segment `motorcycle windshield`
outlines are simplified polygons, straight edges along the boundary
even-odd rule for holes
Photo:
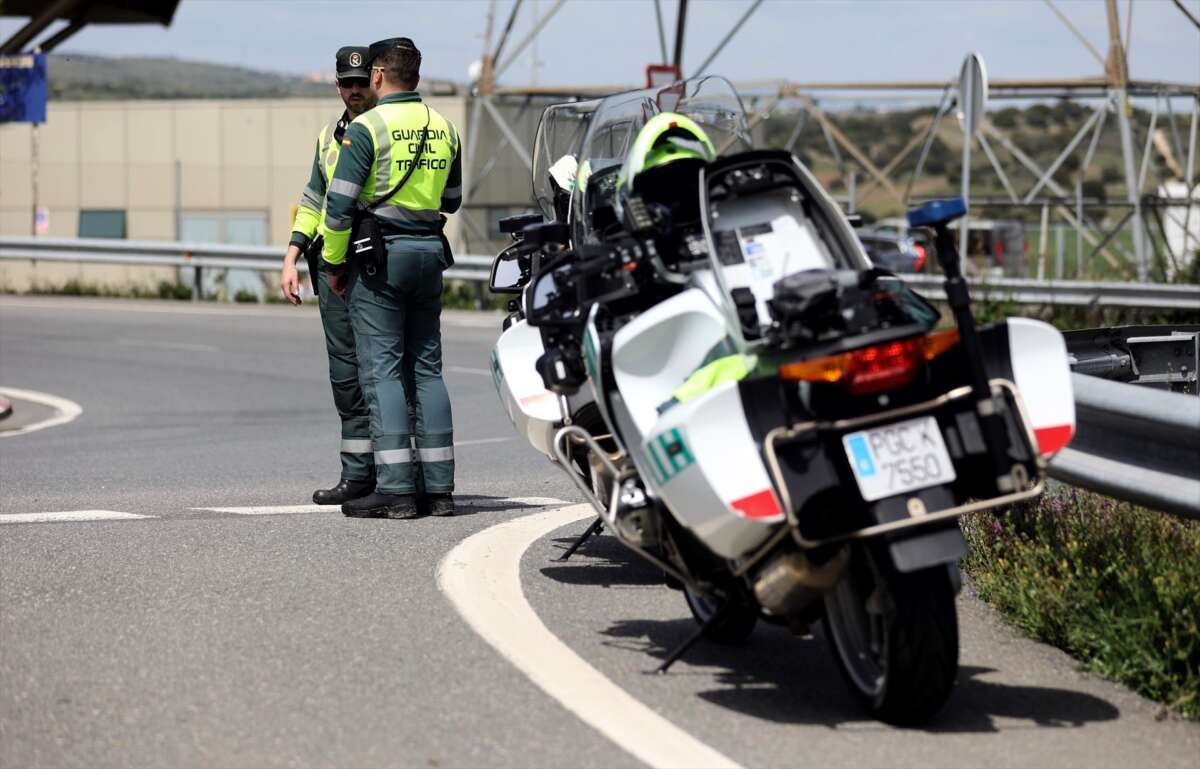
[[[557,183],[551,173],[553,167],[559,180],[573,175],[572,168],[577,161],[591,120],[601,99],[590,100],[550,105],[542,114],[534,140],[534,156],[532,160],[532,178],[533,196],[543,215],[550,221],[556,220],[555,199],[558,194],[570,195],[572,190]],[[554,166],[564,158],[570,159],[561,167]]]
[[[599,232],[617,223],[613,208],[618,174],[639,132],[649,119],[662,112],[676,112],[687,116],[701,125],[720,155],[740,152],[752,147],[749,126],[740,97],[730,82],[720,77],[711,76],[680,81],[670,85],[616,94],[599,100],[591,117],[578,159],[578,169],[571,207],[572,233],[576,243],[596,242]]]

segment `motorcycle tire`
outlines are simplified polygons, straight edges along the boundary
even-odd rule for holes
[[[869,547],[858,545],[853,549],[850,567],[840,583],[825,596],[825,633],[842,676],[873,717],[892,725],[911,726],[925,723],[937,713],[947,701],[957,680],[959,644],[954,588],[947,567],[939,566],[908,574],[895,571],[886,555],[876,556]]]
[[[711,624],[704,630],[704,636],[710,640],[723,644],[732,645],[741,644],[747,640],[756,626],[758,615],[755,609],[739,604],[734,604],[726,608],[724,615],[718,621]],[[717,603],[712,599],[683,586],[683,592],[689,608],[697,624],[703,625],[710,620],[717,609]]]

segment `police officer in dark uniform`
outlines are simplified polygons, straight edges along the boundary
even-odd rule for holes
[[[417,91],[422,55],[410,39],[394,38],[373,43],[366,59],[378,105],[352,122],[342,140],[343,147],[325,199],[323,269],[334,292],[349,292],[352,319],[358,343],[360,374],[371,415],[371,432],[375,450],[377,485],[374,494],[343,504],[343,514],[360,517],[411,518],[421,514],[421,495],[432,515],[453,515],[454,457],[451,405],[442,374],[441,314],[442,272],[451,259],[443,236],[444,214],[457,211],[462,201],[461,142],[455,125],[423,101]],[[348,275],[347,253],[353,253],[354,273]]]
[[[280,282],[284,297],[293,304],[299,305],[299,279],[296,263],[302,253],[307,252],[313,286],[319,297],[321,318],[325,336],[334,403],[341,421],[341,440],[340,444],[341,476],[335,487],[314,491],[313,500],[318,504],[338,505],[373,493],[375,486],[375,473],[368,407],[359,383],[356,345],[346,300],[330,290],[326,281],[317,279],[320,262],[319,226],[323,216],[326,193],[340,153],[342,139],[349,124],[374,105],[375,99],[369,87],[369,71],[366,67],[367,47],[349,46],[338,49],[335,59],[338,92],[346,108],[340,118],[324,126],[318,136],[309,180],[301,196],[289,246],[282,269]]]

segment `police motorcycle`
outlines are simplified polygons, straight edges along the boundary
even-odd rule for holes
[[[965,544],[956,518],[1040,495],[1048,458],[1072,438],[1075,420],[1065,343],[1053,326],[1021,318],[977,328],[949,223],[966,212],[961,200],[934,202],[909,213],[910,224],[934,229],[955,327],[941,330],[938,311],[897,277],[870,264],[844,214],[798,159],[784,151],[736,151],[712,129],[723,115],[717,98],[712,110],[677,110],[721,88],[737,96],[726,82],[710,77],[643,94],[644,116],[625,127],[635,137],[592,136],[613,122],[593,117],[573,195],[578,229],[558,253],[546,255],[524,290],[525,322],[541,331],[545,352],[536,364],[546,391],[566,399],[588,390],[603,418],[606,446],[592,429],[564,423],[551,446],[564,469],[580,446],[612,481],[598,488],[569,473],[618,540],[665,572],[667,584],[681,588],[699,627],[662,662],[663,672],[699,638],[741,643],[761,619],[802,631],[821,620],[837,666],[854,694],[874,717],[896,724],[924,723],[946,703],[957,677],[958,633],[954,603]],[[617,145],[630,148],[620,164],[608,164]]]
[[[555,462],[554,436],[565,424],[582,424],[602,434],[603,422],[588,389],[563,396],[546,390],[535,364],[545,352],[540,331],[527,323],[520,296],[546,256],[555,254],[570,245],[569,221],[571,196],[578,167],[577,158],[588,128],[600,99],[551,105],[542,114],[534,140],[533,193],[541,212],[504,218],[498,223],[501,231],[511,236],[512,242],[495,257],[488,286],[493,293],[511,296],[501,334],[491,353],[491,370],[499,397],[516,430],[536,449]],[[578,474],[589,484],[603,482],[593,477],[586,451],[576,448],[569,470]],[[601,528],[598,521],[579,538],[579,543]],[[559,559],[566,560],[574,551],[574,547]]]

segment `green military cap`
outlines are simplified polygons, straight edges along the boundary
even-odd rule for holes
[[[419,57],[420,53],[411,39],[406,37],[397,37],[381,40],[373,43],[369,46],[366,58],[367,65],[370,65],[379,55],[392,48],[407,48],[417,52]]]
[[[367,68],[368,60],[368,48],[361,46],[346,46],[339,49],[336,54],[336,76],[340,78],[359,77],[366,78],[370,76]]]

